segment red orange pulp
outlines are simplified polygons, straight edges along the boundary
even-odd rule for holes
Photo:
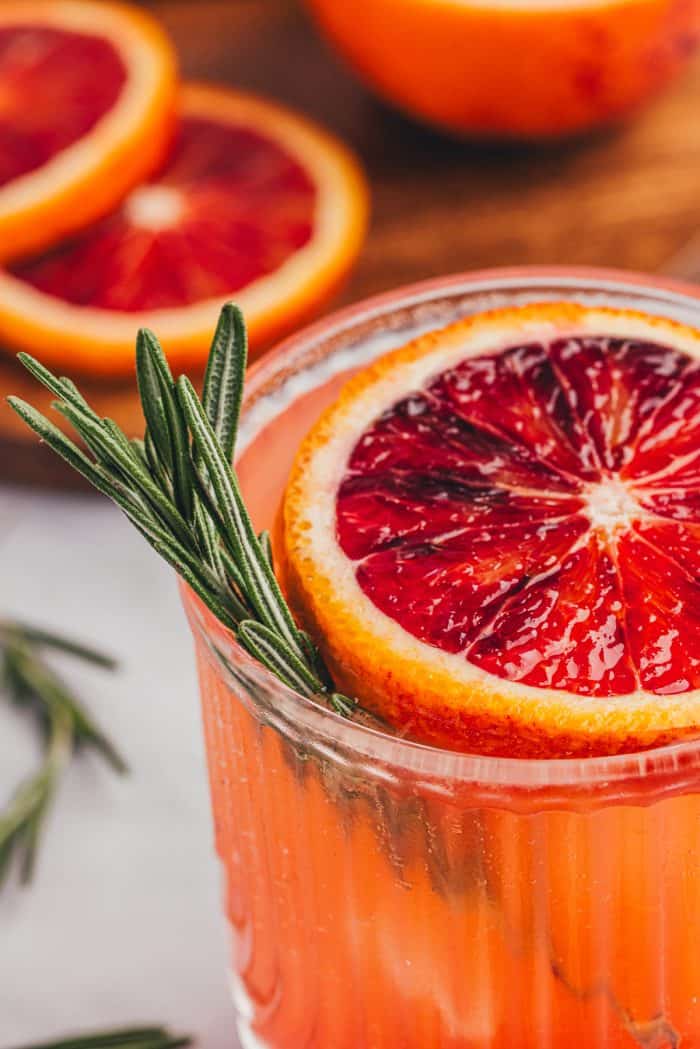
[[[559,303],[484,313],[422,338],[382,359],[353,379],[302,444],[285,495],[282,550],[287,591],[303,623],[317,637],[337,684],[405,734],[447,747],[514,757],[604,754],[656,745],[700,732],[700,448],[700,333],[658,318]]]

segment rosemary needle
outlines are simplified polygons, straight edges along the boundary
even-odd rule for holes
[[[189,1037],[172,1035],[164,1027],[143,1027],[117,1030],[69,1037],[53,1042],[45,1042],[35,1046],[17,1047],[17,1049],[178,1049],[192,1044]]]
[[[142,328],[136,339],[136,374],[145,426],[143,440],[130,441],[112,420],[99,418],[73,383],[55,376],[36,360],[23,353],[18,357],[31,374],[57,397],[54,407],[63,415],[88,450],[88,454],[28,403],[14,397],[7,398],[12,408],[37,435],[96,488],[114,501],[154,549],[173,567],[222,623],[233,631],[242,647],[287,685],[307,696],[323,696],[331,707],[343,716],[351,716],[356,702],[333,691],[332,683],[313,641],[297,627],[275,577],[268,533],[255,534],[232,463],[236,440],[247,359],[247,335],[242,313],[231,303],[222,309],[210,350],[201,399],[185,375],[175,380],[156,335]]]
[[[92,749],[117,772],[122,773],[126,767],[120,755],[79,701],[45,660],[42,649],[58,651],[107,669],[114,668],[114,662],[108,657],[80,643],[29,625],[0,620],[0,688],[12,703],[34,717],[44,741],[44,753],[39,769],[20,784],[0,814],[0,885],[7,878],[13,859],[17,856],[22,881],[27,882],[31,877],[44,824],[62,777],[74,754],[79,750]]]

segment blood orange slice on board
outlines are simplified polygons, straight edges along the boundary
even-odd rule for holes
[[[151,16],[125,5],[64,0],[9,0],[0,5],[0,258],[6,260],[47,246],[109,211],[133,185],[152,173],[166,153],[172,132],[176,92],[176,59],[168,38]]]
[[[449,747],[508,756],[567,756],[632,751],[700,732],[700,334],[657,317],[564,304],[544,304],[480,315],[419,339],[382,359],[353,379],[307,437],[296,460],[284,500],[282,549],[286,589],[301,620],[317,637],[339,685],[404,733]]]
[[[272,103],[224,89],[193,86],[184,89],[179,133],[165,167],[154,180],[135,189],[116,211],[44,256],[17,263],[0,276],[0,338],[11,346],[40,352],[43,362],[110,377],[133,370],[133,334],[139,325],[157,329],[173,365],[179,368],[204,362],[220,306],[233,298],[245,312],[253,347],[274,338],[314,310],[345,276],[362,243],[367,217],[367,193],[358,165],[343,146],[314,125]]]

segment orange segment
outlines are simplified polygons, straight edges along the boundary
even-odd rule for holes
[[[39,351],[46,363],[106,376],[123,374],[133,369],[133,332],[141,325],[157,330],[176,368],[203,363],[221,304],[233,297],[245,313],[254,347],[280,334],[316,308],[341,282],[360,249],[367,218],[367,191],[358,165],[342,145],[316,126],[270,102],[225,89],[191,86],[184,88],[179,131],[166,164],[155,179],[131,191],[119,209],[48,254],[18,263],[0,275],[0,337],[9,346]]]
[[[138,181],[151,174],[166,153],[172,132],[176,93],[176,59],[170,41],[153,18],[127,5],[69,0],[12,0],[0,6],[0,259],[7,260],[47,246],[104,214]]]
[[[669,0],[342,0],[305,0],[322,28],[359,74],[385,98],[415,116],[452,131],[491,136],[533,137],[569,134],[619,119],[664,85],[696,47],[700,30],[700,2]]]
[[[695,390],[700,369],[700,334],[665,320],[631,312],[586,308],[570,304],[544,304],[476,316],[418,340],[382,359],[353,379],[308,435],[295,461],[284,502],[282,539],[286,586],[301,619],[318,638],[338,683],[403,732],[443,745],[512,756],[594,754],[643,748],[698,732],[700,720],[700,478],[689,468],[686,433],[698,425]],[[665,488],[652,487],[648,470],[657,468],[656,441],[665,448]]]

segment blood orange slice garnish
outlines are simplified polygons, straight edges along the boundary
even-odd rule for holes
[[[176,59],[170,42],[153,18],[126,5],[76,0],[10,0],[0,6],[0,258],[7,260],[45,247],[109,211],[133,185],[152,173],[164,156],[171,138],[176,94]]]
[[[384,358],[353,379],[307,437],[296,459],[283,506],[284,583],[301,620],[317,637],[338,683],[402,731],[441,745],[511,756],[612,753],[650,747],[700,730],[700,334],[658,317],[565,304],[544,304],[480,315],[429,335]]]
[[[40,351],[43,361],[101,375],[117,375],[133,369],[133,332],[138,325],[157,329],[172,363],[178,368],[204,361],[221,304],[233,297],[245,312],[253,347],[274,337],[314,310],[344,277],[360,248],[367,218],[367,193],[357,163],[340,143],[310,123],[272,103],[224,89],[192,86],[184,89],[180,127],[170,158],[156,179],[135,189],[115,212],[46,255],[13,265],[0,279],[0,336],[11,346]]]

